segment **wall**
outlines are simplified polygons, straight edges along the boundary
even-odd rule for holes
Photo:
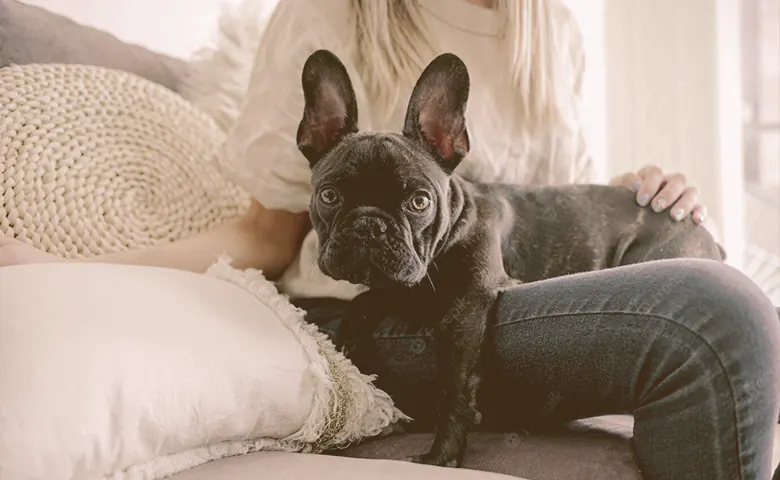
[[[610,171],[633,171],[649,163],[659,164],[667,170],[686,173],[690,183],[698,186],[727,251],[742,252],[744,241],[744,195],[742,175],[742,114],[740,77],[739,0],[605,0],[605,53],[607,100],[608,159]],[[738,267],[741,262],[741,255],[731,255],[730,260]]]
[[[563,0],[566,5],[571,9],[580,24],[586,51],[586,71],[583,88],[583,120],[586,127],[590,153],[593,157],[597,180],[605,182],[617,173],[608,161],[608,152],[607,113],[605,51],[605,0]]]

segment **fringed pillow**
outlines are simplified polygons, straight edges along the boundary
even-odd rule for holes
[[[155,480],[215,459],[263,450],[314,452],[341,446],[378,433],[403,417],[390,400],[332,346],[258,271],[237,271],[222,260],[205,275],[169,269],[103,264],[71,263],[37,264],[0,268],[0,471],[3,478],[18,480],[115,479]]]

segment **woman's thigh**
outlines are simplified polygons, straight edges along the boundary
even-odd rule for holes
[[[520,286],[501,295],[483,351],[483,384],[478,398],[486,427],[497,429],[526,428],[603,414],[632,413],[635,417],[635,444],[640,464],[650,472],[663,468],[674,468],[675,476],[690,473],[682,463],[697,455],[700,463],[687,461],[687,465],[725,479],[741,464],[754,471],[769,463],[772,426],[778,415],[777,381],[780,376],[780,324],[777,313],[757,287],[739,272],[712,261],[670,260],[564,277]],[[430,330],[396,318],[386,318],[374,334],[380,361],[369,373],[379,373],[379,385],[393,395],[399,406],[426,428],[435,414],[435,362]],[[336,328],[348,305],[340,302],[310,310],[310,319],[328,331]],[[694,474],[675,478],[708,478]],[[672,459],[680,459],[681,464],[668,465]]]
[[[769,308],[768,302],[751,282],[731,268],[704,261],[670,260],[546,280],[517,287],[501,295],[483,352],[486,365],[484,390],[491,391],[489,406],[493,407],[505,402],[517,407],[520,401],[524,408],[513,408],[518,423],[527,426],[544,420],[629,412],[636,395],[626,391],[631,385],[618,386],[615,382],[642,367],[647,370],[683,349],[681,345],[699,338],[713,339],[712,351],[728,354],[738,370],[742,355],[752,359],[761,345],[768,345],[776,336],[779,321],[765,325],[765,316],[754,312]],[[431,396],[416,393],[431,390],[436,378],[431,328],[389,315],[379,325],[374,336],[381,364],[375,366],[398,391],[418,411],[417,404],[430,404]],[[333,299],[296,300],[297,305],[307,311],[307,319],[332,337],[349,309],[349,302]],[[652,346],[669,348],[662,358],[649,358]],[[608,405],[597,401],[599,388],[611,390]]]
[[[638,460],[647,478],[769,478],[774,427],[778,417],[780,385],[780,317],[759,288],[737,270],[714,262],[691,260],[669,260],[574,276],[525,285],[505,294],[498,303],[496,323],[485,349],[489,359],[481,404],[496,422],[531,425],[611,413],[632,413],[635,418],[634,444]]]
[[[486,344],[485,355],[489,362],[487,386],[502,388],[505,380],[512,379],[512,385],[524,387],[526,394],[516,391],[524,405],[523,423],[549,419],[567,419],[611,413],[634,412],[637,406],[677,388],[683,383],[692,384],[685,396],[692,402],[698,401],[695,393],[707,394],[708,383],[722,382],[725,390],[735,388],[751,390],[756,384],[777,387],[780,365],[769,359],[780,360],[780,317],[763,293],[746,277],[732,268],[709,261],[689,260],[666,260],[527,284],[505,293],[498,302],[495,324]],[[681,374],[698,369],[714,369],[696,376],[696,381]],[[514,396],[497,395],[496,403]],[[725,387],[736,378],[745,383]],[[753,393],[766,392],[770,389],[756,389]]]

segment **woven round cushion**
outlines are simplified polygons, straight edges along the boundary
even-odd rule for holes
[[[47,64],[12,66],[0,69],[0,235],[12,236],[34,246],[68,258],[98,255],[174,241],[211,228],[242,213],[249,205],[249,196],[221,175],[212,159],[213,153],[223,140],[224,134],[209,117],[169,90],[129,73],[89,66]]]

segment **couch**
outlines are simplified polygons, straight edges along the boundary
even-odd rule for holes
[[[501,434],[475,433],[470,436],[464,471],[456,472],[395,461],[425,449],[431,441],[431,434],[408,434],[388,436],[325,455],[317,455],[277,452],[261,452],[219,460],[172,476],[177,480],[246,479],[263,477],[269,472],[274,472],[273,478],[306,478],[316,475],[320,478],[356,479],[371,478],[378,479],[399,477],[432,479],[450,477],[469,479],[525,478],[538,480],[641,479],[641,473],[634,459],[630,443],[632,434],[632,418],[628,416],[609,416],[579,421],[552,432],[531,434],[519,433]],[[175,92],[181,92],[182,80],[190,71],[187,62],[156,53],[136,45],[129,45],[106,33],[36,7],[25,5],[15,0],[0,0],[0,67],[12,64],[48,63],[85,64],[127,71],[163,86]]]

